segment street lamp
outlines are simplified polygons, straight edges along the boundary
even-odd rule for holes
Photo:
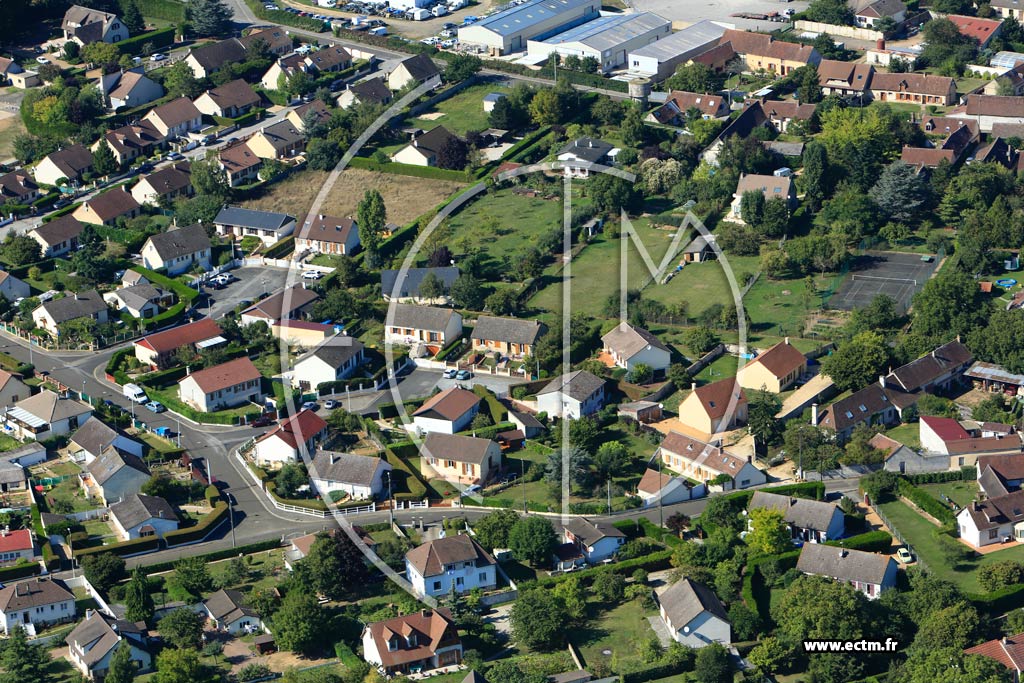
[[[86,398],[85,391],[86,380],[84,378],[82,381],[82,390],[80,395],[80,399],[82,399]],[[88,403],[92,408],[91,398],[88,399]]]

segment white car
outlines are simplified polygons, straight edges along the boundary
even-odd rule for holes
[[[167,55],[160,53],[154,53],[150,58],[150,62],[159,62],[167,59]]]
[[[453,47],[458,42],[453,39],[449,39],[445,40],[441,43],[441,48],[449,49]]]
[[[302,279],[318,280],[322,278],[322,273],[318,271],[314,270],[307,270],[302,273]]]
[[[36,62],[43,65],[46,65],[51,63],[49,59],[45,57],[41,56],[40,56],[36,58]]]

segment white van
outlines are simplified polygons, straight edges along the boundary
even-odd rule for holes
[[[148,398],[144,390],[140,386],[130,383],[123,386],[123,395],[133,402],[143,404],[148,402]]]

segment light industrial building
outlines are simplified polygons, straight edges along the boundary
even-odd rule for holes
[[[505,54],[525,50],[528,40],[546,38],[596,18],[600,15],[601,0],[529,0],[524,3],[486,17],[469,26],[460,28],[458,34],[459,43],[484,46],[493,54]]]
[[[546,58],[555,52],[563,57],[576,56],[581,58],[592,57],[600,63],[600,70],[605,73],[627,64],[627,54],[632,50],[655,43],[671,34],[671,22],[651,12],[643,12],[604,16],[574,27],[543,40],[528,40],[527,50],[530,57]]]
[[[649,44],[631,50],[628,59],[629,70],[656,80],[663,80],[674,74],[677,69],[695,57],[716,46],[727,28],[713,22],[704,20],[696,23],[682,30]]]

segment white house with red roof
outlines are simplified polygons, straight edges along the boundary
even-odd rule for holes
[[[701,497],[706,494],[706,487],[702,484],[695,484],[683,477],[675,476],[671,471],[666,472],[648,468],[645,472],[637,486],[637,495],[643,502],[644,507],[661,504],[670,505]]]
[[[134,342],[135,355],[138,360],[156,370],[169,367],[179,349],[184,348],[199,350],[212,347],[226,342],[219,325],[210,318],[204,318],[197,321],[147,336]]]
[[[262,389],[262,377],[259,371],[248,357],[243,357],[187,375],[179,383],[179,395],[182,402],[202,412],[210,412],[238,406],[247,403],[262,403],[265,395]]]
[[[951,418],[930,416],[921,416],[919,420],[919,440],[922,448],[925,452],[950,456],[950,467],[974,466],[979,456],[1001,454],[1020,454],[1024,449],[1019,432],[986,431],[980,424],[959,421]]]
[[[733,480],[721,487],[726,490],[746,488],[766,483],[767,478],[764,472],[753,465],[748,457],[741,457],[730,452],[717,445],[710,444],[679,432],[671,431],[664,438],[655,455],[661,459],[664,466],[694,481],[706,484],[722,475],[727,475]]]
[[[369,624],[365,627],[362,634],[363,654],[365,661],[376,666],[387,675],[410,673],[414,671],[426,671],[461,663],[463,647],[455,625],[446,609],[441,608],[432,610],[425,610]]]
[[[33,532],[27,529],[13,530],[0,530],[0,564],[4,565],[15,563],[22,559],[30,561],[36,556]]]
[[[312,410],[304,409],[297,414],[282,421],[272,430],[255,440],[254,457],[257,466],[264,468],[277,469],[287,463],[296,463],[303,454],[310,458],[316,449],[316,445],[327,433],[327,423]]]
[[[412,427],[423,433],[436,433],[453,434],[467,429],[478,412],[481,398],[471,391],[456,387],[452,387],[437,394],[429,399],[413,413],[413,423]]]

